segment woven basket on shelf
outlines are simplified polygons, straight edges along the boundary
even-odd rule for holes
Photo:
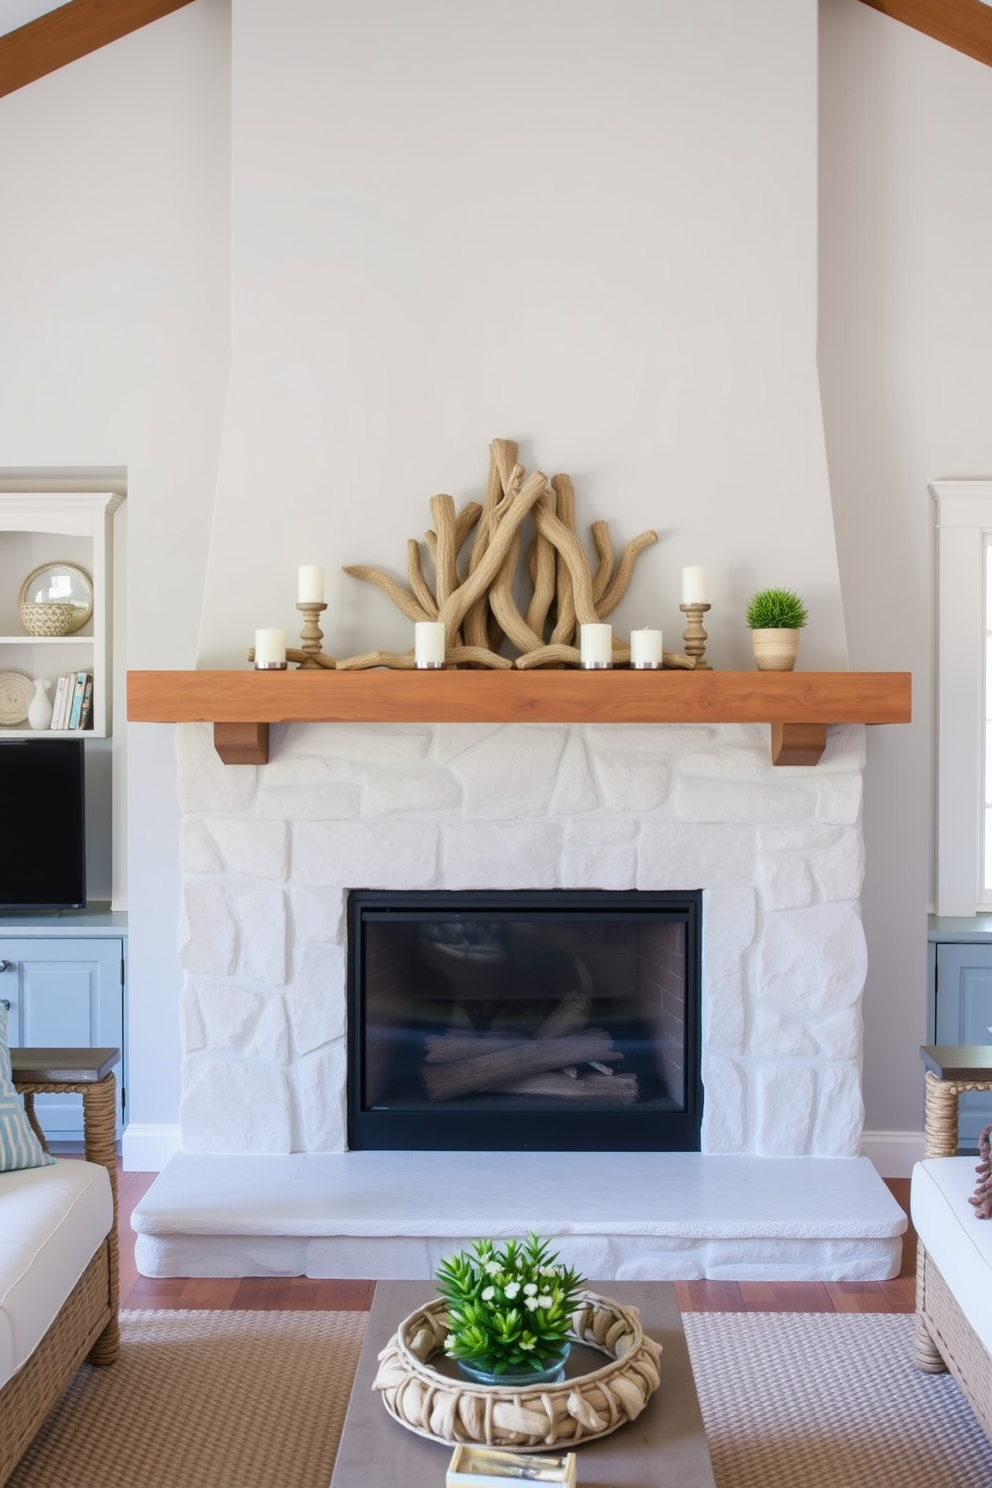
[[[25,601],[20,603],[20,616],[23,627],[29,635],[42,637],[67,635],[78,612],[75,603],[54,601],[36,602]]]
[[[387,1411],[404,1426],[422,1436],[450,1444],[462,1443],[534,1451],[560,1450],[610,1433],[640,1414],[659,1382],[660,1345],[642,1332],[638,1310],[585,1291],[580,1295],[572,1323],[571,1338],[604,1352],[611,1361],[598,1370],[557,1383],[513,1386],[483,1385],[449,1377],[432,1368],[429,1360],[441,1351],[448,1331],[447,1304],[438,1298],[407,1317],[379,1355],[380,1365],[373,1388],[381,1393]]]

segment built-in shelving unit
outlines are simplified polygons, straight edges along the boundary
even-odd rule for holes
[[[512,670],[348,671],[303,669],[284,671],[140,671],[128,673],[128,720],[140,722],[211,722],[218,754],[228,764],[265,764],[268,758],[271,722],[417,722],[770,723],[773,764],[814,765],[821,759],[830,723],[903,724],[911,720],[911,676],[904,672],[790,672]]]
[[[92,725],[85,731],[88,737],[106,737],[111,731],[111,619],[113,514],[124,498],[111,492],[30,492],[0,492],[0,673],[16,673],[33,681],[42,678],[52,681],[50,699],[54,699],[56,678],[69,671],[86,671],[93,675]],[[93,612],[80,631],[59,638],[27,635],[21,622],[19,604],[22,584],[40,566],[62,563],[81,568],[92,584]],[[26,718],[13,725],[0,725],[0,738],[27,736],[60,739],[81,737],[72,731],[32,731]]]

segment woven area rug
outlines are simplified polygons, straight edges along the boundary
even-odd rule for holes
[[[11,1478],[8,1488],[327,1488],[366,1325],[365,1312],[180,1311],[122,1311],[122,1353],[110,1369],[83,1365]]]
[[[950,1375],[923,1375],[912,1366],[914,1319],[907,1315],[847,1314],[685,1314],[684,1320],[718,1488],[991,1488],[992,1449]]]
[[[123,1354],[113,1369],[82,1368],[10,1481],[9,1488],[280,1488],[327,1488],[365,1326],[364,1313],[146,1311],[122,1313]],[[921,1375],[911,1366],[913,1319],[905,1316],[812,1314],[686,1314],[685,1320],[718,1488],[988,1488],[992,1483],[992,1451],[952,1379]]]

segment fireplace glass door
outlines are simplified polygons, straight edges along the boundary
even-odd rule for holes
[[[356,890],[349,895],[349,1147],[432,1150],[698,1150],[700,1125],[699,1022],[700,894],[601,891],[388,893]]]

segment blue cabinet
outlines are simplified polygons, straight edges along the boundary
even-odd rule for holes
[[[992,1045],[992,927],[988,926],[989,915],[966,921],[931,919],[930,935],[931,949],[930,1042],[939,1045]],[[976,1092],[962,1095],[959,1104],[959,1140],[963,1150],[976,1151],[981,1130],[992,1123],[992,1092]]]
[[[122,934],[72,934],[69,924],[62,933],[24,933],[23,922],[9,932],[0,926],[0,996],[9,1004],[8,1027],[11,1046],[69,1047],[114,1046],[122,1050],[122,1064],[115,1069],[118,1083],[118,1137],[122,1131],[125,1090],[123,1059],[125,1047],[124,1010],[126,978],[126,937]],[[79,1095],[37,1095],[34,1107],[48,1139],[56,1143],[76,1143],[82,1137],[82,1103]]]

